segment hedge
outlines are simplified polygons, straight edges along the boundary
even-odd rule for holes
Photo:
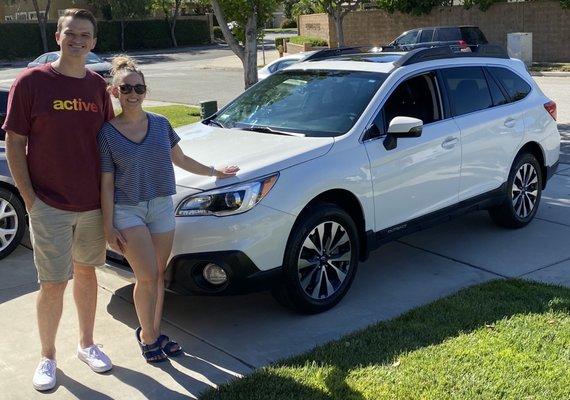
[[[313,47],[318,46],[328,46],[328,42],[326,40],[318,38],[305,36],[294,36],[290,38],[290,42],[296,44],[309,44]]]
[[[17,59],[34,58],[43,53],[39,28],[37,24],[25,23],[1,23],[0,28],[0,59],[6,60]],[[138,50],[143,49],[166,48],[171,46],[169,27],[167,22],[163,20],[142,20],[138,21],[128,21],[125,26],[125,50]],[[179,46],[210,44],[210,38],[208,21],[182,19],[176,22],[176,36]],[[98,39],[94,52],[115,52],[121,50],[121,27],[119,21],[98,21]],[[48,45],[50,51],[59,50],[54,38],[56,23],[48,23],[47,29]]]

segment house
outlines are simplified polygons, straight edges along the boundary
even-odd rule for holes
[[[15,0],[10,2],[0,1],[0,23],[7,22],[35,22],[37,19],[36,12],[32,0]],[[88,0],[52,0],[49,11],[48,20],[55,21],[62,15],[66,8],[81,8],[88,9],[93,12],[94,12],[97,17],[98,12],[93,6],[89,4]],[[46,0],[38,0],[38,6],[42,15],[43,15],[47,2]]]

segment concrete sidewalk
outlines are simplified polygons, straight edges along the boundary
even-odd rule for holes
[[[337,307],[321,315],[299,316],[281,307],[266,293],[234,297],[183,297],[167,293],[163,331],[183,344],[186,354],[159,367],[144,364],[132,332],[137,325],[132,299],[132,275],[110,267],[99,269],[99,305],[96,326],[96,339],[113,359],[116,368],[102,376],[92,372],[73,355],[77,338],[77,323],[70,289],[66,295],[64,312],[58,336],[58,386],[47,395],[36,392],[31,385],[32,374],[38,360],[39,345],[35,320],[35,303],[37,287],[31,251],[22,246],[8,258],[0,262],[0,323],[3,339],[0,343],[0,381],[4,382],[1,399],[171,399],[194,398],[204,389],[238,377],[270,362],[311,349],[315,346],[453,293],[462,288],[490,280],[514,277],[570,286],[570,164],[562,164],[544,194],[536,220],[524,229],[512,231],[499,228],[492,224],[485,212],[478,212],[425,231],[417,233],[385,246],[374,252],[366,263],[361,264],[351,291]]]

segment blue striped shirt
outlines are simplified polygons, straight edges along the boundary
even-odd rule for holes
[[[109,122],[105,122],[98,135],[98,139],[101,158],[101,169],[103,173],[114,172],[115,204],[135,205],[143,201],[148,201],[158,197],[173,195],[176,191],[174,172],[171,156],[171,149],[177,144],[180,139],[166,118],[159,115],[147,112],[148,123],[147,134],[139,144],[130,140],[120,132]]]

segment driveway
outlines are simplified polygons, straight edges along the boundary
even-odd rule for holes
[[[164,332],[180,341],[186,351],[185,355],[163,366],[155,367],[143,363],[132,332],[137,324],[132,302],[132,275],[110,265],[97,271],[100,285],[95,338],[113,358],[116,367],[109,374],[97,375],[74,357],[74,349],[77,338],[76,317],[70,290],[66,293],[64,313],[58,336],[58,385],[49,398],[58,399],[173,399],[192,398],[206,388],[240,376],[278,359],[296,354],[381,320],[392,318],[411,309],[455,292],[461,288],[490,280],[517,277],[570,286],[570,249],[567,244],[570,233],[570,164],[562,164],[546,190],[536,219],[524,229],[511,231],[499,228],[492,224],[485,212],[478,212],[402,239],[374,251],[369,260],[361,265],[351,291],[337,307],[320,315],[300,316],[278,305],[268,293],[231,297],[189,297],[167,294],[164,318]],[[31,251],[21,245],[14,254],[0,263],[0,323],[3,339],[0,343],[0,379],[11,384],[3,387],[2,399],[32,399],[45,397],[32,389],[31,378],[39,352],[34,308],[37,288]]]

